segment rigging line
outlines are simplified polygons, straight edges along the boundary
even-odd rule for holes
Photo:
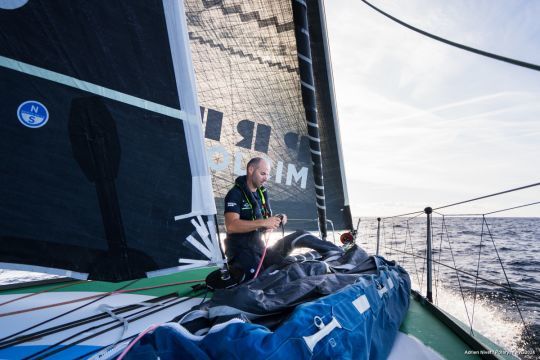
[[[84,338],[62,347],[57,347],[59,346],[64,342],[80,335],[110,324],[115,323],[117,321],[112,321],[107,323],[96,326],[86,330],[81,331],[41,350],[24,358],[24,360],[27,360],[38,355],[40,355],[37,359],[43,359],[50,356],[58,353],[68,349],[83,342],[98,336],[122,326],[122,324],[118,324],[101,331],[88,336]],[[144,314],[138,318],[131,320],[136,321],[149,315],[151,315],[157,312],[176,305],[193,298],[193,297],[186,298],[174,303],[170,303],[166,306],[161,309],[151,312]],[[52,350],[48,353],[41,355],[42,353],[48,350]],[[117,344],[126,339],[121,339],[114,344]],[[146,311],[146,309],[137,313],[131,315],[135,315],[140,313]],[[58,348],[54,349],[56,347]]]
[[[528,336],[532,339],[532,337],[526,324],[524,319],[516,296],[508,278],[507,274],[497,248],[495,244],[494,239],[488,224],[487,221],[484,215],[483,220],[485,222],[488,233],[492,242],[498,259],[500,264],[503,271],[504,276],[510,290],[510,292],[514,301],[518,312]]]
[[[118,327],[124,324],[119,324],[116,319],[111,321],[96,325],[79,331],[60,340],[53,344],[49,345],[42,349],[32,354],[28,355],[25,359],[29,359],[37,357],[38,359],[42,359],[50,355],[48,354],[37,356],[50,351],[56,348],[56,350],[62,351],[70,347],[70,344],[63,345],[64,343],[86,333],[91,333],[98,329],[108,325],[114,324],[118,324]],[[148,311],[153,308],[146,308],[134,313],[129,316],[132,316]],[[164,302],[164,304],[169,304],[178,299],[171,299],[167,301],[169,302]],[[115,344],[119,343],[122,339],[117,340]],[[29,342],[25,340],[24,342]]]
[[[456,276],[457,278],[460,291],[464,305],[469,324],[472,329],[472,324],[471,319],[469,315],[468,308],[466,303],[462,285],[461,284],[461,280],[457,271],[457,267],[450,239],[448,233],[448,229],[445,221],[443,217],[444,230],[446,235],[450,250],[454,267],[456,270]]]
[[[39,359],[43,359],[68,349],[74,346],[122,326],[116,320],[105,324],[97,325],[88,329],[81,331],[66,338],[39,351],[24,358],[23,360],[28,360],[38,355],[43,354],[37,358]],[[129,316],[130,317],[144,312],[148,312],[128,321],[131,323],[168,308],[177,305],[194,298],[200,294],[198,294],[181,299],[177,302],[172,301],[163,306],[158,306],[158,309],[151,311],[146,311],[153,309],[151,308],[142,310]],[[80,335],[113,323],[117,324],[110,327],[73,342],[74,343],[67,344],[62,347],[58,347],[59,345]],[[47,353],[42,354],[48,350],[52,350]]]
[[[439,215],[444,216],[460,217],[464,217],[471,216],[469,217],[478,216],[491,215],[497,213],[503,212],[520,208],[536,205],[540,204],[540,201],[536,201],[538,202],[534,202],[526,204],[508,208],[494,211],[486,213],[474,214],[444,214],[434,211],[432,212]]]
[[[397,236],[395,230],[395,225],[393,221],[392,222],[393,241],[393,243],[391,242],[392,249],[393,247],[397,248]],[[393,253],[390,254],[393,255]]]
[[[90,316],[41,330],[0,343],[0,349],[8,348],[14,346],[27,342],[51,335],[77,327],[104,319],[108,317],[108,315],[104,313],[100,313],[95,315]],[[135,304],[132,304],[120,307],[116,309],[116,314],[120,314],[126,312],[138,309],[143,306],[139,303]],[[147,303],[155,303],[159,304],[161,301],[165,301],[172,297],[177,298],[178,296],[176,292],[147,300]]]
[[[102,351],[105,349],[110,348],[116,345],[115,343],[112,343],[101,347],[100,348],[91,350],[91,351],[76,358],[73,360],[79,360],[86,359],[91,355]],[[191,309],[190,309],[186,311],[177,316],[168,322],[178,322],[187,314],[193,310]],[[122,340],[124,341],[133,339],[139,334],[135,334],[131,336],[124,339]],[[208,292],[208,288],[205,294],[205,296],[206,296]]]
[[[210,289],[211,288],[206,287],[206,291],[203,298],[200,303],[199,306],[203,304],[206,300],[208,293]]]
[[[445,214],[434,211],[432,212],[434,213],[441,216],[456,217],[468,217],[481,216],[485,214]]]
[[[504,191],[483,196],[463,201],[442,206],[438,207],[432,209],[434,214],[435,213],[439,215],[456,216],[478,216],[489,215],[495,213],[514,209],[515,208],[510,208],[484,214],[444,214],[434,211],[441,209],[463,204],[487,198],[504,194],[521,190],[533,187],[540,185],[540,182],[516,188],[511,189]],[[382,219],[387,219],[415,214],[418,213],[407,213],[409,214],[397,215],[393,216],[384,218]],[[540,202],[535,202],[519,206],[521,207],[530,206],[540,204]],[[425,212],[421,211],[419,215]]]
[[[513,289],[514,293],[518,294],[524,297],[540,302],[540,296],[521,290]],[[474,279],[475,275],[466,271],[456,268],[438,261],[432,260],[432,261],[452,270],[455,270]],[[479,279],[487,283],[495,286],[500,287],[506,290],[510,290],[507,286],[485,278],[480,276],[478,276]],[[407,255],[416,256],[420,258],[425,259],[425,257],[415,255],[411,253],[398,250],[398,251],[406,254]]]
[[[421,280],[420,287],[421,289],[423,286],[424,275],[427,267],[427,246],[426,246],[424,251],[424,255],[426,258],[426,262],[424,263],[423,261],[422,266]],[[431,225],[432,227],[432,222]],[[427,283],[427,278],[426,281]]]
[[[362,0],[364,3],[388,18],[409,29],[435,40],[439,41],[448,45],[456,47],[461,49],[467,51],[483,56],[487,57],[514,65],[526,68],[537,71],[540,71],[540,65],[538,65],[518,60],[506,57],[474,48],[458,43],[449,40],[427,32],[411,25],[387,13],[376,7],[367,1],[366,0]]]
[[[32,354],[24,359],[29,359],[33,357],[37,357],[37,359],[43,359],[52,355],[53,354],[63,351],[69,348],[75,344],[69,344],[62,346],[66,341],[73,339],[81,335],[95,330],[114,323],[117,323],[117,321],[112,321],[94,326],[88,329],[80,331],[49,346]],[[111,345],[115,346],[124,341],[123,337],[125,333],[125,329],[122,334],[118,340]],[[134,315],[142,313],[153,308],[149,308],[130,315],[130,317]],[[121,323],[116,326],[117,327],[124,325]],[[46,354],[47,350],[53,353]],[[169,301],[170,305],[174,300],[174,299]],[[116,327],[112,327],[108,330],[112,330]],[[181,302],[177,302],[172,305],[180,303]],[[163,305],[167,304],[166,301]]]
[[[402,217],[411,215],[415,215],[418,214],[417,216],[422,214],[424,213],[423,209],[422,211],[413,212],[399,215],[396,215],[388,217],[382,217],[381,219],[385,220],[386,219],[390,219],[398,217]]]
[[[2,303],[0,303],[0,306],[6,305],[23,299],[26,299],[33,296],[45,293],[51,291],[61,289],[70,286],[86,282],[86,280],[80,280],[82,281],[77,281],[71,282],[68,284],[64,284],[53,287],[49,289],[45,289],[37,292],[24,295],[17,298],[6,301]]]
[[[385,248],[386,246],[386,232],[385,223],[383,220],[382,225],[382,241],[384,245]],[[385,254],[386,256],[386,253]]]
[[[131,341],[132,340],[138,336],[138,334],[133,334],[135,335],[130,336],[115,344],[116,343],[111,343],[111,344],[100,347],[96,348],[98,349],[93,349],[90,351],[73,359],[74,360],[78,360],[89,359],[90,355],[100,352],[108,348],[113,348],[119,344],[123,342]]]
[[[535,202],[519,206],[509,208],[500,210],[487,213],[483,214],[484,215],[489,215],[497,213],[511,210],[519,208],[521,208],[534,205],[540,204],[540,201],[536,201],[538,202]]]
[[[409,226],[409,222],[407,220],[407,228],[409,235],[409,243],[411,247],[412,253],[415,254],[415,251],[412,244],[412,239]],[[420,281],[418,273],[418,271],[416,263],[416,258],[413,254],[413,261],[415,269],[415,271],[418,283],[420,286]]]
[[[152,325],[137,335],[137,337],[129,343],[125,349],[122,352],[117,359],[118,360],[122,360],[131,348],[144,336],[159,327],[162,324],[152,324]]]
[[[402,253],[403,254],[401,263],[405,263],[405,253],[406,249],[407,241],[409,234],[408,223],[405,232],[405,240]]]
[[[440,275],[440,264],[436,264],[438,265],[435,285],[435,291],[436,297],[435,295],[436,300],[436,304],[438,304],[438,286]],[[441,259],[442,250],[443,232],[444,232],[443,228],[443,224],[441,221],[441,228],[439,248],[438,261],[440,263]]]
[[[74,312],[83,308],[110,295],[106,294],[99,298],[98,298],[80,306],[65,312],[36,324],[12,334],[2,338],[0,338],[0,344],[6,340],[14,337],[21,334],[55,320],[59,318]],[[136,279],[124,285],[115,291],[121,290],[127,287],[132,285],[141,279]],[[53,290],[52,288],[48,290]]]
[[[475,307],[477,295],[478,282],[479,270],[482,247],[482,246],[484,231],[484,221],[482,221],[482,225],[480,237],[480,241],[479,248],[477,264],[475,283],[473,301],[472,317],[472,321],[474,324],[474,319]],[[471,325],[471,334],[474,334],[472,324]]]
[[[521,190],[528,188],[534,187],[540,185],[540,181],[536,183],[507,190],[496,193],[491,194],[475,198],[459,202],[446,205],[435,208],[432,210],[439,210],[445,208],[447,208],[453,206],[467,203],[472,202],[478,200],[487,198],[504,194]]]
[[[76,281],[65,284],[60,285],[37,292],[31,293],[0,303],[0,307],[1,306],[17,301],[37,295],[67,287],[85,282],[87,281],[85,280],[81,280],[83,281]]]
[[[98,294],[72,300],[61,302],[25,309],[3,313],[0,313],[0,317],[2,317],[24,313],[54,307],[65,305],[86,300],[102,296],[105,294],[111,294],[109,295],[126,293],[140,291],[172,286],[185,284],[192,283],[201,283],[205,281],[204,279],[200,279],[196,280],[191,280],[179,282],[162,284],[158,285],[144,287],[132,289],[127,289]]]

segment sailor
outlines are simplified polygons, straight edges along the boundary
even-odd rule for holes
[[[287,216],[283,214],[273,215],[269,199],[268,191],[264,186],[269,177],[270,167],[267,161],[259,157],[255,157],[248,162],[246,168],[246,175],[237,178],[234,185],[226,195],[224,213],[227,236],[225,240],[225,253],[227,257],[230,270],[237,276],[246,280],[252,279],[256,274],[258,270],[262,271],[266,267],[283,262],[293,247],[308,247],[327,255],[337,254],[343,252],[340,248],[329,242],[321,240],[306,232],[299,230],[277,241],[275,245],[265,251],[265,244],[262,238],[262,234],[272,231],[287,223]]]

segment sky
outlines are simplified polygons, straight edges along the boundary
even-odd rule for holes
[[[522,68],[461,50],[433,40],[395,23],[358,0],[326,0],[325,7],[349,198],[353,216],[390,216],[422,210],[427,206],[435,207],[540,182],[540,72]],[[391,1],[373,0],[372,4],[409,24],[450,40],[500,55],[540,65],[540,1],[470,0],[423,0]],[[530,189],[444,210],[444,214],[483,213],[540,201],[540,186]],[[503,216],[540,216],[540,204],[499,214]]]

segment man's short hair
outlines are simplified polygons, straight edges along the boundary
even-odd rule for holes
[[[255,157],[251,159],[250,159],[247,164],[246,167],[246,173],[250,166],[255,166],[256,168],[263,159],[262,157]]]

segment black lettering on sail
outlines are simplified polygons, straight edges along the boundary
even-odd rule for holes
[[[297,133],[289,132],[284,135],[284,141],[287,147],[293,151],[297,152],[297,160],[302,163],[309,163],[310,158],[309,149],[309,139],[305,136],[301,136],[299,142],[299,136]]]
[[[298,161],[302,163],[309,163],[311,158],[310,157],[309,144],[309,140],[307,136],[302,136],[300,140],[300,145],[298,151]]]
[[[208,112],[206,121],[205,134],[205,138],[217,141],[220,141],[221,137],[221,133],[223,117],[223,113],[212,109],[208,109]]]
[[[257,151],[268,153],[269,142],[270,138],[271,131],[271,127],[266,125],[261,124],[257,124],[256,136],[254,148]]]
[[[251,146],[253,138],[254,127],[255,123],[253,121],[247,120],[243,120],[238,123],[237,127],[238,133],[242,136],[242,140],[237,143],[236,142],[236,146],[242,147],[247,149],[251,149]]]
[[[297,133],[289,132],[284,135],[284,141],[288,148],[292,150],[297,151],[298,143],[298,135]]]

